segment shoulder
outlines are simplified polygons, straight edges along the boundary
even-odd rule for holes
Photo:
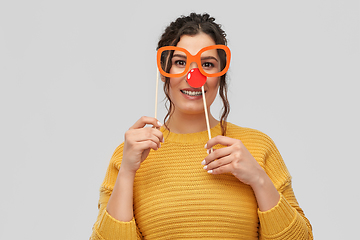
[[[226,136],[232,138],[240,140],[249,151],[253,153],[254,152],[260,152],[265,155],[269,155],[273,153],[277,153],[279,151],[278,150],[273,140],[266,134],[259,130],[254,129],[245,127],[241,127],[231,123],[227,123],[227,131]]]
[[[119,169],[120,167],[123,154],[123,152],[124,142],[120,144],[115,150],[111,158],[110,163],[111,164],[115,166],[115,167]]]
[[[264,169],[274,184],[277,189],[280,189],[287,185],[291,182],[291,176],[280,153],[272,139],[267,135],[259,130],[248,128],[240,127],[234,124],[228,123],[227,130],[227,136],[232,138],[239,139]]]
[[[248,141],[262,143],[274,144],[272,139],[266,134],[261,131],[254,129],[245,127],[241,127],[237,125],[228,122],[227,125],[227,129],[226,136],[248,142]]]

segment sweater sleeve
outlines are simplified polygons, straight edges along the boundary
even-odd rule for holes
[[[107,212],[106,207],[114,187],[120,166],[122,157],[123,144],[121,144],[115,151],[112,157],[103,182],[100,189],[100,197],[99,201],[98,206],[99,211],[97,219],[93,227],[93,231],[90,240],[116,240],[114,239],[138,240],[142,239],[141,233],[137,227],[134,217],[130,222],[123,222],[119,221],[114,218]]]
[[[312,227],[299,205],[294,194],[291,182],[291,177],[280,154],[272,140],[270,140],[270,147],[265,163],[265,170],[277,189],[280,195],[280,199],[277,205],[268,211],[262,212],[258,209],[258,214],[260,222],[260,239],[269,239],[273,240],[282,239],[313,240]]]

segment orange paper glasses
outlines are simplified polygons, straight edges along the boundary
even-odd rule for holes
[[[161,47],[157,52],[157,64],[159,71],[163,76],[168,77],[180,77],[185,75],[189,70],[191,63],[196,63],[200,71],[204,76],[209,77],[216,77],[224,75],[227,71],[229,67],[231,55],[230,49],[224,45],[214,45],[203,48],[195,55],[190,54],[186,49],[174,46],[169,46]]]

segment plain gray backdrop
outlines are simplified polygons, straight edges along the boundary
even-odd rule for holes
[[[293,185],[297,199],[313,226],[315,239],[351,239],[358,232],[359,196],[359,91],[359,42],[359,1],[341,0],[269,1],[95,1],[13,1],[0,2],[0,158],[1,162],[0,171],[0,239],[89,239],[98,212],[97,207],[100,186],[113,151],[122,142],[125,131],[142,115],[154,116],[156,68],[156,44],[164,28],[179,16],[194,11],[199,13],[208,12],[222,25],[228,36],[232,57],[229,73],[231,112],[228,121],[241,126],[255,128],[268,134],[276,143],[293,177]],[[165,111],[162,93],[159,100],[159,119],[163,118]],[[219,114],[220,106],[218,99],[212,110],[215,116]]]

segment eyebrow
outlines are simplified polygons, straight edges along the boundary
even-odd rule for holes
[[[213,59],[218,62],[218,59],[212,56],[205,56],[207,57],[202,57],[201,60],[204,60]]]
[[[212,59],[218,62],[218,59],[216,57],[210,56],[204,56],[206,57],[201,57],[201,60],[207,60]],[[187,56],[182,54],[176,53],[178,54],[175,54],[171,57],[177,57],[185,59],[187,59]]]
[[[186,59],[188,57],[186,55],[178,54],[174,54],[173,57],[178,57]]]

